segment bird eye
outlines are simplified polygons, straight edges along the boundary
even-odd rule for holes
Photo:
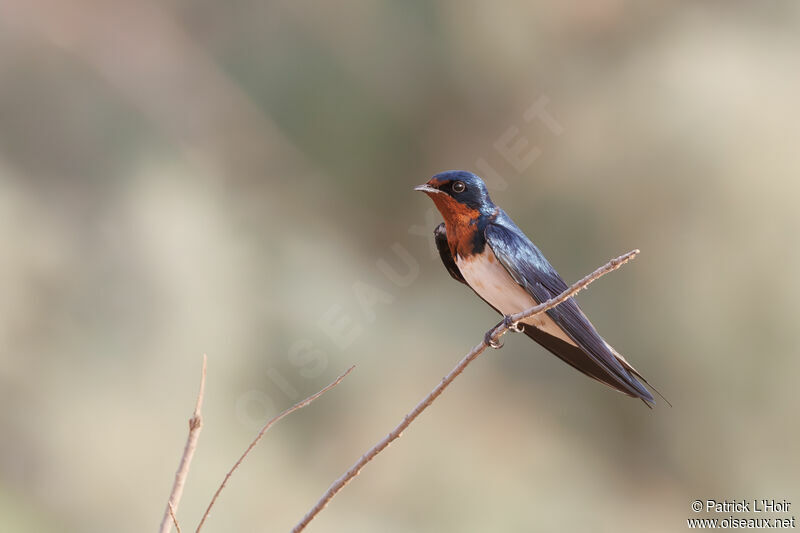
[[[459,193],[463,192],[466,188],[466,186],[464,182],[460,181],[455,181],[452,186],[452,190],[457,193]]]

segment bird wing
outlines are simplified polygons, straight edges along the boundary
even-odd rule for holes
[[[552,335],[529,324],[522,324],[525,334],[539,344],[577,370],[594,379],[626,394],[631,395],[629,391],[616,384],[617,379],[611,377],[607,369],[597,362],[595,358],[589,357],[583,349]],[[460,271],[451,253],[447,239],[445,224],[441,223],[434,230],[435,243],[444,266],[453,279],[469,286]],[[491,307],[500,314],[501,312],[486,302]],[[554,272],[555,276],[560,280],[558,274]],[[480,296],[474,289],[476,295]]]
[[[571,298],[558,306],[547,311],[550,318],[569,336],[579,349],[568,349],[545,338],[546,343],[537,338],[538,334],[529,336],[577,369],[614,388],[631,396],[640,398],[646,402],[654,403],[653,396],[635,376],[620,361],[580,309],[574,299]],[[542,303],[566,291],[568,286],[538,249],[503,212],[495,221],[488,224],[484,232],[486,241],[497,258],[514,280],[538,302]],[[562,341],[563,345],[570,346]]]

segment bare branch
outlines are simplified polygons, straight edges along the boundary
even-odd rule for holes
[[[594,281],[618,268],[635,257],[639,252],[638,248],[613,260],[577,282],[560,295],[529,309],[511,316],[506,320],[502,321],[488,332],[482,342],[475,346],[427,396],[388,434],[353,464],[350,469],[334,482],[315,505],[293,529],[291,533],[299,533],[325,508],[332,498],[360,473],[361,469],[393,441],[401,436],[403,432],[452,382],[475,359],[488,347],[487,340],[497,340],[516,322],[544,312],[566,301]]]
[[[182,533],[176,517],[174,509],[171,503],[172,502],[168,502],[168,506],[170,515],[177,531],[177,533]]]
[[[206,378],[207,357],[204,353],[200,385],[193,416],[189,421],[189,433],[182,457],[175,478],[160,527],[160,533],[169,533],[173,522],[177,525],[177,521],[174,516],[181,499],[183,490],[202,426],[202,420],[201,411],[204,393]]]
[[[301,401],[277,415],[267,422],[261,429],[255,438],[241,456],[227,473],[208,506],[196,530],[199,533],[209,515],[211,510],[224,487],[234,471],[238,468],[245,458],[258,443],[271,426],[293,412],[305,407],[324,394],[338,385],[356,366],[352,366],[334,381],[313,395]]]
[[[515,324],[534,315],[544,312],[560,304],[576,295],[576,294],[601,277],[617,269],[626,263],[632,260],[640,253],[640,249],[635,249],[614,259],[583,278],[574,284],[567,290],[555,298],[553,298],[541,304],[508,317],[508,321],[504,320],[499,323],[491,330],[487,333],[492,340],[497,340],[510,329],[506,322]]]

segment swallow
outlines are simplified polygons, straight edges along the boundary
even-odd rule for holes
[[[471,172],[454,170],[436,174],[427,183],[414,187],[431,198],[444,219],[434,231],[435,242],[442,261],[450,276],[472,289],[477,295],[498,312],[506,316],[526,310],[561,294],[569,287],[540,251],[503,210],[493,203],[481,178]],[[574,299],[570,299],[544,313],[523,320],[514,327],[582,373],[626,395],[640,399],[649,407],[655,405],[654,397],[642,382],[649,384],[633,366],[601,337]]]

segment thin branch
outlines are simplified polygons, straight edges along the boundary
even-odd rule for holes
[[[612,260],[577,282],[562,294],[543,303],[522,312],[510,316],[488,331],[482,342],[475,346],[427,396],[387,435],[355,462],[352,467],[333,483],[316,504],[293,529],[291,533],[300,533],[324,509],[334,496],[359,474],[362,468],[389,445],[393,441],[401,436],[403,431],[449,386],[458,375],[489,346],[486,341],[497,341],[511,326],[519,321],[544,312],[566,301],[594,281],[618,268],[632,259],[640,252],[636,249]]]
[[[174,518],[174,514],[180,502],[183,490],[202,426],[202,420],[201,411],[204,393],[206,378],[207,357],[204,353],[200,385],[194,412],[189,421],[189,433],[182,457],[175,478],[172,490],[168,500],[166,509],[159,529],[160,533],[169,533],[174,520],[176,527],[178,522]]]
[[[271,426],[293,412],[305,407],[324,394],[338,385],[356,366],[352,366],[334,381],[318,392],[301,401],[277,415],[267,422],[261,429],[255,438],[241,456],[227,473],[214,495],[201,519],[195,532],[199,533],[210,513],[219,495],[234,471],[238,468],[245,458],[258,443]]]
[[[558,296],[547,301],[541,304],[510,316],[499,323],[488,333],[489,337],[493,340],[497,340],[510,329],[506,322],[515,324],[527,318],[544,312],[560,304],[574,296],[594,281],[607,274],[619,268],[626,263],[632,260],[641,252],[638,248],[614,259],[583,278],[574,284],[567,290]]]
[[[168,502],[168,506],[170,515],[177,531],[177,533],[182,533],[176,517],[174,509],[171,503],[172,502]]]

